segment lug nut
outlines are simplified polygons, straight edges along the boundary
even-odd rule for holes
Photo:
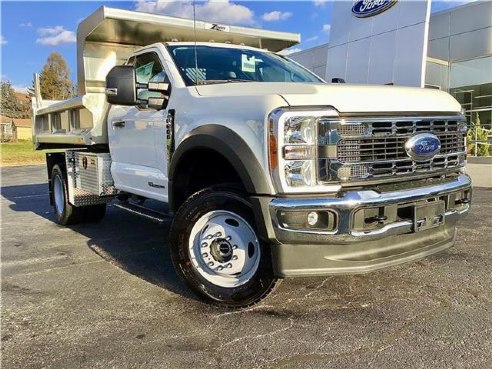
[[[214,263],[212,261],[207,264],[211,267],[214,266]]]
[[[209,240],[213,238],[213,235],[210,234],[206,236],[206,240],[207,239]]]
[[[226,241],[230,241],[231,240],[231,236],[227,236],[226,239]]]
[[[232,268],[232,264],[230,263],[229,262],[226,266],[226,268]]]
[[[217,269],[218,271],[222,271],[223,269],[223,267],[222,266],[218,266]]]
[[[234,260],[238,260],[238,256],[236,255],[235,255],[231,258]]]
[[[203,258],[207,258],[208,257],[208,253],[203,253],[202,256]]]
[[[217,232],[215,235],[215,237],[221,237],[222,235],[222,233],[221,232]]]
[[[201,245],[202,248],[205,248],[209,245],[205,242],[203,242]]]
[[[233,245],[232,247],[233,249],[237,249],[239,247],[237,245]]]

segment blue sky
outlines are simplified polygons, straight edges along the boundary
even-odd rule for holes
[[[41,70],[49,54],[54,51],[60,52],[66,59],[71,71],[72,80],[76,82],[76,55],[75,36],[77,25],[81,20],[103,5],[119,8],[152,12],[184,17],[191,17],[192,11],[191,1],[166,2],[158,0],[130,1],[58,1],[54,2],[42,1],[5,1],[0,1],[1,23],[0,43],[1,47],[1,80],[9,80],[19,90],[31,85],[33,73]],[[304,49],[328,42],[331,20],[332,2],[320,0],[310,1],[222,1],[197,1],[197,18],[229,24],[237,24],[261,28],[301,33],[302,42],[291,51]],[[431,11],[438,11],[462,4],[465,1],[433,1]]]

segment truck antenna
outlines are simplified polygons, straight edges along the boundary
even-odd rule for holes
[[[193,17],[194,37],[194,51],[195,71],[195,83],[197,86],[198,82],[198,68],[197,49],[197,42],[196,23],[196,2],[197,1],[193,0]]]

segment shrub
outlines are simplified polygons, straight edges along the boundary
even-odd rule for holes
[[[485,129],[481,125],[480,119],[477,112],[475,122],[473,122],[467,133],[467,149],[468,153],[474,156],[489,156],[489,147],[488,138],[490,131]],[[480,141],[476,146],[475,141]],[[475,148],[477,149],[475,153]]]

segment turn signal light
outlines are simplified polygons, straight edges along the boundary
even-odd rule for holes
[[[273,133],[269,133],[269,161],[270,169],[273,170],[277,168],[278,166],[278,149],[277,142],[276,138]]]

